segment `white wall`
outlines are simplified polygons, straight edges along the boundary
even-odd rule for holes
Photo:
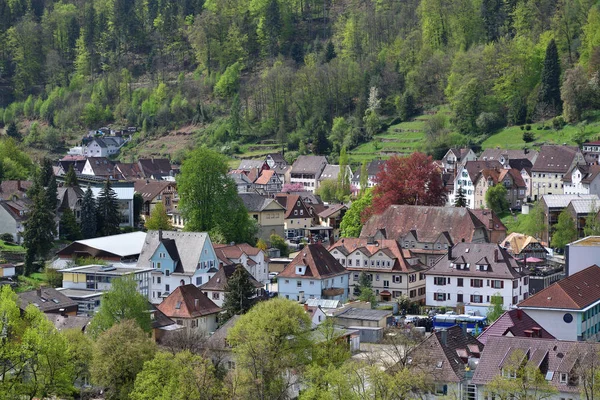
[[[568,276],[572,275],[595,264],[600,265],[600,246],[588,246],[568,245],[566,253],[567,255],[567,267],[566,271]]]
[[[569,323],[564,322],[563,317],[567,311],[563,310],[535,310],[523,308],[524,312],[537,322],[546,330],[558,340],[578,341],[578,329],[580,325],[580,316],[575,313],[571,313],[573,316],[573,321]]]

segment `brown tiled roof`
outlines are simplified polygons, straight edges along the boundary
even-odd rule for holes
[[[210,278],[209,281],[204,284],[199,288],[202,290],[221,291],[225,291],[225,288],[229,279],[234,273],[238,267],[238,266],[247,274],[250,281],[255,288],[261,288],[264,286],[258,282],[244,267],[239,264],[232,264],[228,265],[224,265],[219,269],[217,273]]]
[[[25,310],[29,304],[33,304],[41,311],[45,313],[48,312],[60,312],[61,309],[71,308],[77,310],[78,303],[54,288],[45,287],[41,289],[18,293],[20,309]]]
[[[575,165],[572,169],[567,172],[563,178],[563,182],[571,182],[571,177],[572,173],[575,169],[579,169],[582,175],[582,183],[591,183],[600,173],[600,165]]]
[[[276,173],[272,170],[263,170],[259,176],[254,182],[255,184],[260,185],[264,185],[268,184],[270,180],[273,176]]]
[[[510,150],[495,148],[484,150],[479,158],[482,160],[486,159],[489,160],[499,160],[503,156],[507,156],[509,160],[509,164],[513,159],[526,159],[530,162],[535,159],[535,156],[539,153],[534,150]]]
[[[17,196],[18,198],[22,198],[26,193],[26,192],[34,183],[30,181],[18,180],[7,180],[0,183],[0,199],[5,200],[12,200],[13,196]]]
[[[597,265],[593,265],[585,269],[563,279],[542,290],[519,303],[517,307],[572,309],[580,310],[600,300],[600,269]]]
[[[170,318],[196,318],[220,312],[222,310],[214,303],[198,288],[192,284],[178,286],[163,302],[158,305],[158,309]]]
[[[174,186],[174,182],[162,181],[136,180],[134,184],[134,191],[140,194],[145,201],[150,201],[160,194],[164,191],[171,186]]]
[[[412,358],[411,367],[420,368],[424,368],[426,373],[432,377],[435,382],[458,382],[462,381],[465,375],[465,370],[467,365],[459,355],[478,357],[485,347],[473,336],[463,331],[461,327],[454,326],[446,330],[446,343],[444,344],[442,331],[437,331],[412,350],[410,352],[410,358]]]
[[[111,176],[116,179],[119,177],[120,173],[117,169],[114,162],[105,157],[91,157],[87,159],[87,160],[95,176],[107,177]]]
[[[141,171],[143,176],[147,178],[165,176],[170,175],[172,168],[171,164],[169,160],[165,158],[153,158],[149,159],[138,159],[138,165]]]
[[[288,278],[311,277],[323,279],[348,273],[344,267],[320,244],[310,244],[300,251],[294,259],[285,268],[278,276]],[[296,266],[301,265],[307,266],[305,275],[296,275]]]
[[[447,256],[441,257],[427,273],[431,275],[454,276],[460,276],[480,278],[487,278],[510,279],[519,278],[523,276],[515,259],[503,248],[497,244],[491,243],[459,243],[452,247]],[[476,265],[484,257],[488,259],[489,265],[488,270],[477,270]],[[457,269],[450,264],[470,264],[470,269]]]
[[[116,166],[126,180],[135,180],[143,178],[142,173],[137,163],[127,163],[117,162]]]
[[[495,321],[490,325],[478,336],[478,340],[485,345],[490,336],[504,336],[527,337],[527,333],[524,331],[532,331],[532,328],[539,328],[540,338],[549,339],[554,339],[554,337],[542,327],[526,313],[522,310],[518,309],[511,309],[503,314]]]
[[[330,206],[324,210],[318,213],[318,216],[322,218],[327,218],[333,214],[343,209],[348,208],[343,204],[335,204]]]
[[[485,231],[486,227],[469,209],[461,207],[445,207],[398,205],[391,205],[381,214],[372,216],[364,225],[361,231],[360,237],[375,236],[379,230],[384,230],[387,239],[400,239],[413,230],[416,231],[420,242],[435,242],[442,232],[447,232],[453,243],[458,243],[462,241],[470,242],[476,230],[481,229]]]
[[[475,182],[478,174],[482,171],[486,169],[490,170],[493,169],[502,169],[502,165],[499,161],[495,160],[491,160],[487,161],[467,161],[464,166],[465,169],[468,173],[472,182]]]
[[[316,156],[300,155],[292,165],[292,173],[315,174],[317,179],[327,164],[327,159],[323,156]]]
[[[506,231],[507,229],[501,220],[493,210],[487,209],[471,209],[470,211],[487,229]],[[490,227],[490,219],[492,223],[492,227]]]
[[[539,172],[561,173],[562,174],[566,173],[570,168],[573,161],[579,150],[576,146],[543,145],[540,149],[539,154],[532,168],[532,171]]]

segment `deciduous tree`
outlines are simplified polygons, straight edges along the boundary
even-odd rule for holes
[[[551,246],[554,248],[564,249],[567,244],[577,239],[578,235],[577,228],[573,219],[569,212],[565,208],[559,215],[557,224],[553,226],[553,231],[551,239]]]
[[[352,202],[350,207],[343,216],[340,226],[341,234],[342,237],[359,237],[363,224],[367,218],[364,211],[368,211],[371,206],[373,197],[373,189],[370,188],[366,190],[360,198]]]
[[[486,203],[488,207],[498,214],[505,212],[509,209],[509,203],[507,199],[507,190],[501,182],[487,189],[485,197]]]
[[[151,213],[145,224],[146,229],[151,230],[172,230],[172,225],[170,219],[162,202],[156,204]]]

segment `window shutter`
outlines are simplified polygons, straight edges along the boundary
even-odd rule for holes
[[[470,295],[470,301],[473,302],[474,300],[474,295]]]
[[[490,284],[490,280],[487,280],[487,285],[489,288]]]
[[[503,288],[504,288],[504,282],[505,281],[501,280],[501,283],[500,287]]]

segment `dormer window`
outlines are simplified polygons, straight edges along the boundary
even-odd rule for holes
[[[568,374],[566,373],[560,373],[559,378],[560,383],[567,383],[568,381]]]
[[[302,265],[298,265],[297,267],[296,265],[296,274],[299,275],[304,275],[306,267]]]
[[[502,376],[506,378],[512,379],[516,379],[516,371],[517,370],[513,369],[502,368]]]

